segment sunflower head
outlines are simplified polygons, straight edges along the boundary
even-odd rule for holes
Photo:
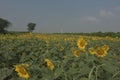
[[[21,64],[13,66],[15,67],[15,71],[18,72],[18,75],[23,78],[28,79],[30,76],[26,68],[28,65],[29,64]]]
[[[102,48],[106,51],[108,51],[110,49],[108,45],[103,45]]]
[[[73,53],[73,54],[75,57],[79,57],[79,55],[81,51],[79,50],[75,50]]]
[[[87,44],[87,43],[83,38],[79,38],[77,44],[77,45],[79,49],[84,50]]]
[[[95,54],[95,51],[93,47],[92,47],[90,48],[89,49],[89,53],[91,54]]]
[[[54,64],[52,63],[53,62],[48,59],[45,59],[45,61],[47,64],[47,65],[50,69],[51,70],[55,69],[54,68]]]
[[[107,55],[107,51],[102,48],[103,47],[98,47],[95,54],[99,57],[105,57]]]

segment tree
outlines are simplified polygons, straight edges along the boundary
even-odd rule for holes
[[[34,23],[30,23],[26,26],[28,26],[28,30],[29,32],[33,32],[34,28],[35,30],[36,24]]]
[[[2,18],[0,18],[0,33],[6,33],[7,30],[6,30],[11,24],[9,21]]]

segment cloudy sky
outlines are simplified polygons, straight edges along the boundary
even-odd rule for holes
[[[33,22],[37,24],[36,28],[34,32],[46,32],[50,33],[59,32],[95,32],[99,31],[106,32],[110,31],[115,32],[120,32],[120,0],[0,0],[0,18],[3,18],[9,20],[12,24],[12,25],[9,29],[9,30],[14,31],[27,31],[27,25],[29,22]]]

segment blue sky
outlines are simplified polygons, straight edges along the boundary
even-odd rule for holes
[[[34,32],[42,32],[46,33],[46,32],[50,33],[59,32],[95,32],[99,31],[106,32],[110,31],[115,32],[120,32],[120,0],[0,0],[0,18],[3,18],[9,20],[12,24],[12,26],[7,30],[16,31],[27,31],[27,25],[29,22],[33,22],[37,24],[36,28]]]

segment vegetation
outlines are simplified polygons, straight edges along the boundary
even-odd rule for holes
[[[118,37],[120,37],[120,32],[92,32],[90,33],[61,33],[64,34],[70,35],[68,34],[72,35],[70,34],[76,35],[89,36],[93,36],[106,37],[106,36],[111,37],[115,37],[113,38]],[[53,33],[56,34],[61,34],[59,33]]]
[[[2,18],[0,18],[0,33],[6,33],[8,31],[6,30],[10,25],[11,23],[8,21]]]
[[[0,33],[5,33],[3,34],[8,33],[15,33],[13,32],[7,32],[7,29],[11,24],[12,23],[7,20],[2,18],[0,18]],[[32,23],[28,23],[27,28],[28,26],[27,30],[28,28],[28,32],[34,32],[32,31],[35,30],[36,24],[31,22]],[[19,32],[14,32],[17,33]],[[26,33],[27,33],[27,32],[23,32]],[[22,33],[21,31],[20,33]]]
[[[34,28],[35,30],[36,24],[34,23],[30,23],[26,26],[28,26],[28,30],[29,32],[33,32]]]
[[[0,80],[6,80],[10,79],[13,80],[26,80],[24,79],[33,80],[119,80],[120,78],[120,50],[120,38],[105,37],[89,36],[83,36],[72,34],[39,34],[25,33],[23,34],[18,34],[16,35],[12,34],[0,35],[0,43],[2,47],[0,49],[0,62],[1,60],[0,69]]]

